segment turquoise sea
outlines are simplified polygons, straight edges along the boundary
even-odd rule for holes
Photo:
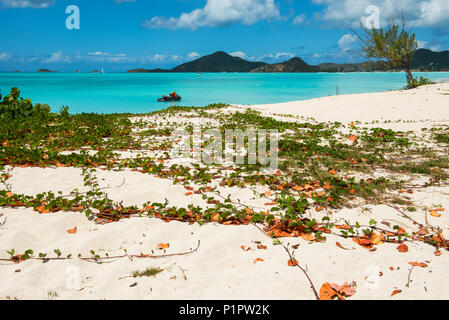
[[[195,106],[203,106],[217,102],[240,104],[262,104],[283,102],[335,95],[338,87],[340,94],[362,93],[401,89],[405,83],[405,73],[309,73],[285,74],[205,73],[201,75],[194,73],[147,74],[108,73],[103,74],[85,73],[0,73],[0,87],[2,95],[9,93],[9,89],[14,86],[20,88],[22,97],[28,97],[37,102],[49,104],[53,111],[58,111],[61,105],[69,105],[71,113],[91,112],[104,113],[124,112],[143,113],[159,110],[172,105]],[[156,99],[175,90],[184,99],[178,103],[157,103]],[[449,73],[415,73],[416,76],[425,76],[435,81],[449,78]]]

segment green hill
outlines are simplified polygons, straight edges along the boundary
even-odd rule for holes
[[[283,63],[271,64],[267,64],[260,67],[251,71],[251,72],[256,73],[285,73],[306,72],[319,72],[320,68],[316,66],[312,66],[303,61],[301,58],[295,57]]]
[[[250,62],[245,60],[241,58],[232,56],[224,52],[216,52],[216,53],[202,57],[191,62],[185,63],[171,70],[171,72],[241,72],[243,73],[248,72],[267,64],[262,62]]]
[[[319,68],[321,72],[357,72],[365,70],[365,68],[362,63],[351,64],[349,63],[340,64],[332,63],[323,63],[316,66],[319,67]]]
[[[414,58],[412,64],[412,69],[416,69],[432,71],[449,71],[449,51],[436,52],[426,49],[418,49],[415,53]]]

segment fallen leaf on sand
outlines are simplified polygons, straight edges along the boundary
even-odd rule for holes
[[[320,290],[320,295],[319,299],[322,300],[333,300],[336,296],[340,300],[345,300],[344,295],[348,292],[348,296],[352,296],[355,292],[355,291],[352,286],[351,286],[346,283],[342,286],[340,286],[326,282],[322,286]],[[341,289],[343,291],[335,290],[337,289]]]
[[[370,249],[374,246],[373,245],[370,239],[366,239],[355,237],[354,236],[353,241],[366,249]]]
[[[403,253],[408,252],[408,246],[404,244],[400,245],[397,247],[398,251]]]
[[[302,234],[301,235],[301,236],[304,240],[309,241],[314,241],[315,239],[314,235],[305,233],[304,233]]]
[[[375,234],[374,232],[373,232],[371,240],[372,244],[376,245],[383,244],[385,241],[385,237],[382,235]]]
[[[441,217],[441,214],[439,213],[435,210],[430,210],[430,215],[434,217]]]
[[[439,246],[445,246],[445,243],[443,235],[440,233],[437,235],[433,235],[432,240],[436,242]]]
[[[188,196],[193,195],[193,192],[187,192],[186,191],[185,196]]]
[[[266,197],[268,197],[272,195],[273,194],[269,191],[267,191],[264,193]]]
[[[247,247],[243,245],[242,244],[241,249],[244,251],[248,251],[252,248],[248,247]]]
[[[170,244],[169,246],[169,243],[163,244],[165,243],[160,243],[159,242],[158,247],[160,250],[169,248]]]
[[[325,190],[331,190],[332,188],[332,186],[330,182],[326,182],[323,187]]]
[[[20,263],[23,262],[22,258],[20,257],[22,257],[20,254],[18,255],[13,256],[9,259],[12,261],[16,263]]]
[[[351,285],[346,282],[341,286],[334,283],[332,283],[331,286],[334,290],[343,295],[347,297],[350,297],[354,295],[355,293],[355,285],[353,284]]]
[[[421,227],[418,231],[418,235],[428,235],[429,233],[427,228],[423,227]]]
[[[294,259],[289,260],[288,262],[288,266],[293,267],[298,265],[298,261],[297,260],[293,258]]]
[[[402,292],[402,290],[394,290],[391,295],[392,296],[393,296]]]
[[[338,247],[345,250],[350,250],[346,248],[345,248],[338,242],[336,242],[337,247]]]
[[[353,142],[357,141],[358,138],[356,137],[358,136],[352,135],[349,137],[349,140]]]
[[[320,295],[319,299],[322,300],[332,300],[334,296],[338,295],[337,294],[337,292],[333,289],[329,283],[324,283],[320,289]]]
[[[67,230],[67,233],[71,234],[75,234],[77,231],[77,227],[76,226],[72,229]]]
[[[435,254],[434,252],[435,256],[441,256],[441,251],[437,250],[436,252],[435,250]]]
[[[258,258],[254,260],[253,263],[261,262],[265,261],[263,259],[259,258]]]
[[[258,247],[257,248],[262,250],[266,250],[267,248],[268,247],[261,244],[260,244],[256,246]]]
[[[416,262],[409,262],[409,264],[413,266],[418,267],[426,268],[428,265],[426,263],[420,262],[422,263]]]
[[[36,208],[37,211],[42,214],[49,213],[50,211],[51,210],[45,209],[45,206],[40,206]]]

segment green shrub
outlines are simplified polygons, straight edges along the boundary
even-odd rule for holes
[[[407,88],[410,89],[416,88],[420,86],[432,84],[436,84],[433,82],[429,79],[422,76],[419,78],[411,79],[409,75],[407,75]]]
[[[20,95],[20,90],[14,86],[10,91],[10,95],[4,96],[3,101],[0,94],[0,119],[4,120],[7,119],[15,119],[17,118],[28,117],[46,115],[50,114],[50,107],[47,105],[38,103],[33,106],[32,101],[28,98],[24,99],[19,97]]]

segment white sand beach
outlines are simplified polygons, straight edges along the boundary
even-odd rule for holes
[[[411,90],[401,90],[376,93],[359,94],[332,96],[301,101],[255,106],[255,109],[280,114],[290,114],[313,118],[319,121],[336,121],[344,123],[354,121],[372,122],[377,120],[382,122],[386,120],[396,121],[401,120],[424,121],[422,120],[441,121],[449,121],[449,106],[448,101],[449,87],[449,83],[440,83],[434,85],[426,86]]]
[[[275,299],[316,299],[305,274],[298,268],[288,266],[289,257],[282,245],[275,245],[268,235],[252,224],[235,226],[212,223],[201,225],[174,221],[166,222],[156,218],[133,217],[112,223],[97,224],[79,212],[38,213],[31,208],[0,208],[0,258],[8,259],[7,250],[14,248],[17,254],[31,248],[36,256],[40,251],[55,257],[54,250],[59,249],[63,257],[72,253],[72,260],[42,262],[35,260],[14,263],[7,261],[0,262],[0,299]],[[410,242],[408,252],[398,252],[398,244],[386,243],[376,246],[377,250],[369,251],[351,240],[328,234],[326,242],[310,242],[300,238],[280,238],[282,244],[296,247],[291,252],[310,277],[318,291],[325,282],[338,283],[355,283],[356,291],[350,299],[449,299],[449,253],[442,248],[440,256],[435,255],[435,248],[423,242]],[[301,121],[312,118],[319,122],[340,122],[346,126],[353,121],[359,121],[363,126],[412,131],[418,135],[423,134],[422,129],[449,125],[449,83],[441,83],[412,90],[336,96],[278,104],[249,106],[265,115],[286,121]],[[185,206],[191,203],[204,207],[200,194],[185,195],[187,190],[181,185],[174,185],[171,180],[126,169],[122,171],[97,170],[100,186],[113,200],[124,201],[125,205],[140,205],[149,201],[163,202],[165,197],[172,205]],[[33,195],[46,191],[68,193],[75,188],[86,192],[80,168],[13,167],[9,181],[12,192]],[[444,236],[449,237],[449,186],[433,186],[429,188],[412,187],[408,198],[419,206],[418,211],[406,213],[420,223],[440,228]],[[331,212],[332,217],[335,221],[368,224],[372,220],[398,225],[410,232],[419,228],[394,209],[383,204],[363,204]],[[223,195],[263,210],[266,200],[255,195],[251,189],[220,186]],[[191,254],[158,258],[118,258],[101,262],[77,260],[77,255],[90,256],[92,249],[96,254],[113,256],[127,254],[171,254],[184,253],[196,248],[199,241],[199,248]],[[153,277],[130,278],[132,271],[143,270],[148,267],[161,268],[162,272]],[[440,217],[430,216],[423,208],[445,208]],[[307,217],[322,217],[325,213],[309,210]],[[176,121],[202,121],[194,118],[183,118],[181,114]],[[427,267],[411,267],[410,262],[426,263]],[[159,243],[169,244],[169,249],[158,250]],[[249,107],[233,106],[228,111],[239,110]],[[257,187],[259,192],[265,192],[264,187]],[[66,232],[76,227],[76,233]],[[422,180],[418,174],[413,181]],[[402,291],[392,296],[395,290]]]

